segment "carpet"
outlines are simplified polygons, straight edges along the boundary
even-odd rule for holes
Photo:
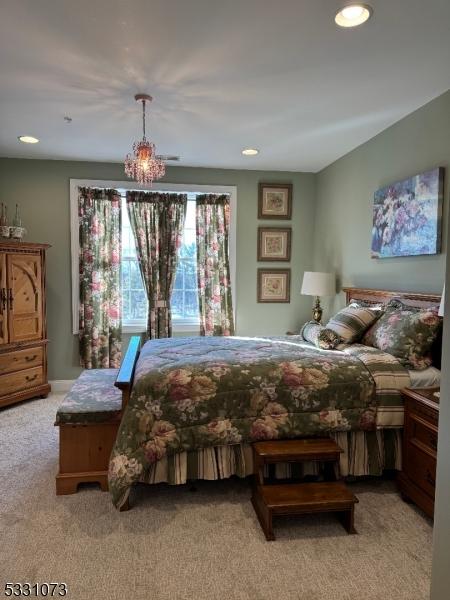
[[[69,600],[365,600],[428,600],[431,566],[432,524],[419,510],[401,501],[393,481],[373,480],[352,484],[351,489],[359,498],[355,522],[359,535],[349,536],[332,515],[280,519],[275,525],[276,542],[266,542],[250,503],[249,481],[235,479],[217,482],[196,482],[194,492],[190,486],[138,486],[132,495],[133,509],[126,513],[118,513],[112,506],[108,495],[93,485],[83,487],[76,495],[56,497],[54,480],[58,460],[57,429],[53,427],[54,415],[62,397],[54,394],[47,399],[30,401],[0,411],[0,479],[2,483],[0,502],[0,521],[2,536],[0,547],[0,595],[6,582],[67,582]]]

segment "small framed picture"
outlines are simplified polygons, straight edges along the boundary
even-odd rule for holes
[[[277,219],[290,220],[292,215],[292,184],[275,184],[259,183],[259,190],[258,213],[258,219]]]
[[[257,261],[284,261],[289,262],[291,258],[291,228],[273,227],[258,227],[258,238]]]
[[[257,294],[257,303],[290,303],[290,281],[291,269],[258,269]]]

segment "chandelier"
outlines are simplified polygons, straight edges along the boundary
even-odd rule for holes
[[[145,110],[147,102],[152,102],[152,97],[147,94],[138,94],[134,96],[137,102],[142,101],[143,136],[141,140],[133,143],[133,152],[127,154],[124,165],[126,175],[141,184],[152,184],[153,180],[163,177],[165,173],[165,163],[156,154],[154,144],[146,139],[145,119],[146,115]]]

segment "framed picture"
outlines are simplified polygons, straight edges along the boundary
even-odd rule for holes
[[[441,224],[444,178],[444,168],[437,168],[377,190],[374,196],[371,253],[371,258],[380,258],[438,254],[441,249]]]
[[[257,294],[257,302],[262,303],[290,303],[290,281],[291,269],[258,269]]]
[[[275,184],[259,183],[259,190],[258,213],[258,219],[277,219],[290,220],[292,215],[292,184]]]
[[[291,228],[273,227],[258,227],[258,238],[257,261],[290,261],[291,257]]]

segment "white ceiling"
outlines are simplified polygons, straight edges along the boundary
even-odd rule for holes
[[[450,87],[450,0],[369,0],[375,11],[369,23],[353,30],[338,29],[334,23],[334,13],[342,3],[337,0],[81,0],[0,0],[0,156],[110,161],[121,161],[141,132],[140,109],[133,99],[135,92],[149,92],[155,98],[150,111],[150,134],[160,153],[181,155],[181,165],[212,167],[317,171]],[[41,143],[30,147],[16,141],[19,134],[39,136]],[[259,157],[242,157],[239,151],[246,146],[261,148]],[[65,114],[73,118],[71,125],[63,121]]]

